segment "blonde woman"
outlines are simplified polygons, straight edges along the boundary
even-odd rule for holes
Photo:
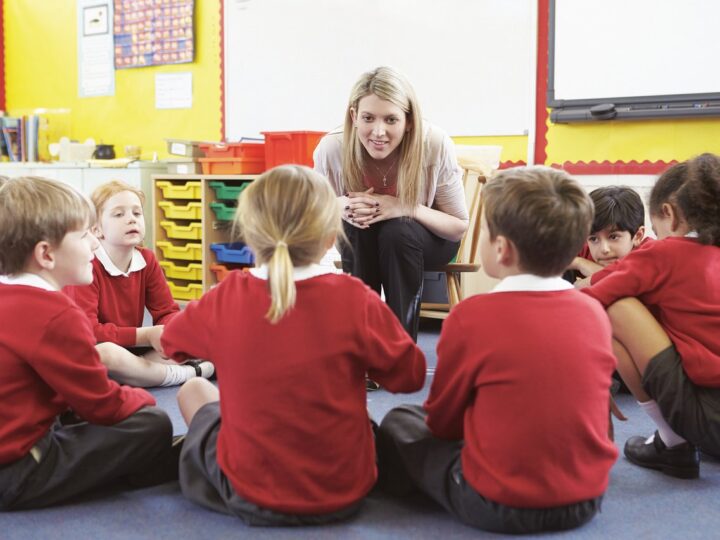
[[[424,383],[425,358],[386,305],[365,285],[351,276],[335,274],[317,263],[342,232],[340,213],[326,179],[305,166],[283,166],[271,170],[252,183],[240,196],[236,223],[243,238],[252,249],[260,266],[249,273],[234,272],[199,301],[191,303],[164,327],[162,349],[179,361],[187,356],[211,359],[217,369],[219,389],[204,379],[189,380],[178,392],[179,407],[189,427],[181,455],[180,484],[184,495],[200,505],[235,516],[252,525],[316,525],[345,518],[355,513],[376,480],[374,441],[366,406],[365,373],[395,393],[418,391]]]
[[[344,271],[361,279],[378,293],[383,289],[387,303],[411,336],[416,340],[419,306],[422,294],[423,272],[447,264],[457,252],[460,240],[469,224],[463,188],[452,141],[443,131],[423,121],[414,91],[408,81],[392,68],[380,67],[362,75],[352,89],[345,117],[344,129],[327,135],[321,140],[314,154],[315,169],[328,178],[335,192],[344,222],[344,230],[349,242],[341,251]]]

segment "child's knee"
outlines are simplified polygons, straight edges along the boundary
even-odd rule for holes
[[[128,350],[114,343],[108,342],[105,342],[96,344],[96,349],[100,357],[101,361],[110,372],[117,371],[126,363],[128,355],[133,355]]]
[[[134,416],[142,426],[140,429],[145,435],[151,435],[158,440],[163,441],[170,441],[173,434],[173,428],[172,423],[167,413],[158,407],[153,406],[149,406],[143,408],[136,412]]]
[[[182,384],[177,394],[177,398],[178,402],[181,402],[191,398],[207,394],[210,391],[215,389],[214,385],[206,379],[201,377],[193,377]]]

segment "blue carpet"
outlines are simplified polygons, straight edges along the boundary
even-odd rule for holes
[[[10,540],[62,539],[81,540],[211,538],[310,539],[387,539],[404,538],[442,540],[502,537],[467,527],[455,521],[439,507],[426,499],[398,500],[374,492],[369,496],[362,511],[353,520],[333,526],[308,528],[250,529],[234,518],[204,510],[183,498],[176,483],[128,492],[97,494],[56,508],[0,514],[0,538]],[[720,514],[716,502],[720,494],[720,463],[709,458],[703,460],[700,480],[679,480],[633,466],[620,456],[611,473],[611,480],[601,514],[583,528],[566,533],[541,535],[542,538],[604,539],[611,538],[651,539],[664,538],[704,539],[713,537],[720,528]],[[629,396],[621,395],[617,401],[630,421],[622,423],[616,422],[616,439],[620,447],[630,435],[649,434],[655,429]],[[432,379],[430,375],[424,389],[412,395],[391,395],[383,391],[369,393],[368,408],[375,419],[380,420],[388,410],[401,403],[423,403]],[[152,390],[160,405],[171,414],[177,434],[187,430],[177,410],[175,399],[176,389]],[[435,345],[439,331],[437,324],[424,323],[418,342],[426,353],[431,371],[436,362]]]

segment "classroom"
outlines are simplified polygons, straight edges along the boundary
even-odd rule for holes
[[[720,367],[720,302],[717,228],[707,235],[692,223],[717,223],[718,199],[703,202],[706,214],[692,218],[674,193],[658,200],[661,182],[695,182],[710,169],[720,172],[720,71],[712,69],[720,49],[711,25],[720,7],[700,0],[631,0],[393,0],[0,0],[0,213],[12,207],[2,197],[16,179],[40,178],[78,193],[76,214],[94,205],[89,224],[93,279],[52,282],[56,266],[42,266],[41,285],[28,281],[33,269],[3,271],[5,247],[18,245],[0,229],[0,400],[9,413],[0,414],[0,538],[302,538],[491,538],[504,531],[545,538],[709,538],[720,525],[720,456],[708,441],[720,436],[720,377],[700,385],[697,363],[685,373],[685,332],[711,337],[694,345]],[[12,509],[10,496],[22,485],[11,466],[35,458],[41,443],[10,453],[17,423],[52,405],[17,402],[11,372],[43,379],[42,368],[16,368],[14,331],[8,329],[14,292],[29,285],[60,293],[76,312],[97,310],[82,326],[95,331],[83,377],[109,384],[105,395],[134,407],[124,414],[79,402],[75,422],[84,423],[83,406],[104,426],[130,420],[154,403],[184,467],[202,453],[231,406],[250,406],[231,423],[246,440],[233,467],[272,485],[287,469],[272,459],[316,454],[300,466],[310,476],[313,462],[345,450],[354,460],[324,467],[323,476],[341,482],[358,472],[363,456],[387,451],[394,423],[409,405],[436,439],[457,439],[455,469],[445,462],[448,486],[455,473],[474,496],[515,516],[593,503],[591,514],[573,525],[505,528],[478,525],[422,487],[399,494],[383,454],[378,457],[379,485],[357,487],[357,506],[312,506],[323,493],[309,488],[301,495],[314,521],[292,520],[295,507],[264,505],[285,488],[239,497],[236,481],[225,476],[230,435],[222,434],[205,474],[217,473],[227,494],[188,494],[190,480],[154,481],[167,472],[161,466],[128,490],[114,482],[50,503]],[[498,228],[490,203],[509,204],[493,186],[521,175],[536,169],[587,194],[623,186],[641,202],[639,237],[629,258],[603,264],[589,244],[608,229],[581,236],[585,256],[594,267],[564,266],[590,286],[584,295],[564,285],[602,318],[603,354],[571,333],[584,325],[569,317],[523,352],[545,361],[567,340],[578,351],[613,359],[611,399],[627,419],[610,416],[614,438],[586,430],[574,453],[546,440],[581,418],[590,395],[569,392],[575,362],[557,362],[554,373],[523,390],[516,386],[497,416],[528,431],[516,437],[522,462],[508,467],[516,476],[533,475],[549,494],[581,484],[579,461],[606,460],[603,488],[579,497],[514,504],[499,500],[461,477],[472,452],[500,452],[495,445],[464,442],[481,402],[466,407],[446,438],[432,426],[443,415],[433,405],[452,403],[448,356],[482,337],[516,343],[540,334],[522,326],[534,308],[534,297],[507,309],[512,332],[479,309],[506,293],[560,289],[502,289],[516,273],[550,281],[563,272],[523,272],[515,241]],[[674,257],[705,302],[666,316],[656,290],[614,296],[609,283],[652,281],[625,277],[671,240],[705,247],[703,254]],[[350,370],[367,388],[343,395],[343,381],[306,372],[291,359],[311,357],[314,345],[326,366],[334,346],[364,360],[368,368]],[[289,231],[309,230],[337,205],[339,221],[315,243],[323,249],[300,264],[289,232],[274,238],[258,225],[262,211],[284,217]],[[376,89],[347,100],[362,74],[382,75],[388,65],[390,81],[410,81],[412,114]],[[138,310],[116,307],[129,293],[101,299],[102,286],[134,274],[154,274]],[[266,361],[253,381],[280,380],[274,388],[254,386],[232,368],[234,346],[248,362],[266,346],[282,360],[283,377]],[[255,304],[207,327],[234,287],[236,294],[264,294],[268,321],[252,322]],[[133,215],[120,268],[112,242],[109,201],[118,199]],[[666,351],[673,351],[685,386],[649,391]],[[347,416],[368,414],[374,427],[363,426],[363,444],[323,415],[336,406]],[[666,410],[683,400],[696,402],[697,430],[681,434]],[[668,463],[637,464],[626,457],[626,441],[638,435]],[[636,301],[648,337],[619,327],[625,300]],[[284,175],[280,199],[317,205],[303,213],[259,198],[280,179]],[[323,424],[346,434],[325,447],[313,447],[308,434]],[[289,185],[291,180],[319,191],[315,177],[338,204],[323,205]],[[292,297],[273,286],[281,253],[287,253]],[[546,395],[558,409],[544,426],[526,426]],[[312,293],[304,285],[334,280],[314,310],[299,304]],[[309,337],[313,329],[344,325],[345,344]],[[70,409],[37,431],[38,442],[65,428]],[[413,231],[368,237],[389,222],[413,222]],[[662,454],[684,446],[694,461],[689,471]],[[402,235],[423,246],[417,259],[392,244]],[[279,434],[277,418],[296,420],[301,436]],[[352,342],[355,321],[384,328]],[[185,437],[192,418],[208,423],[207,433]],[[411,163],[410,144],[425,145],[423,163]],[[100,320],[107,313],[140,318],[136,324]],[[424,166],[433,185],[407,181]],[[546,327],[564,311],[560,302],[548,307]],[[487,487],[506,493],[500,468]],[[510,427],[478,421],[490,433],[506,434]],[[407,198],[414,197],[414,219],[402,219]],[[406,460],[402,479],[411,478],[411,454],[394,453]],[[71,485],[78,479],[48,476],[45,482]],[[306,417],[289,396],[308,398]],[[667,341],[641,362],[633,355]],[[387,367],[397,360],[409,365],[402,375]],[[51,383],[37,397],[54,404]],[[494,378],[487,391],[496,396],[504,382]],[[289,172],[288,164],[304,165],[317,172]],[[580,405],[561,409],[573,394]],[[473,312],[475,328],[460,325]],[[610,233],[636,234],[621,226]],[[468,389],[470,401],[484,393]],[[414,473],[432,469],[423,461]]]

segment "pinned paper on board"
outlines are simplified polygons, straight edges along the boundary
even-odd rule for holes
[[[159,73],[155,75],[155,105],[157,109],[179,109],[192,107],[192,72],[184,72],[182,73]]]

